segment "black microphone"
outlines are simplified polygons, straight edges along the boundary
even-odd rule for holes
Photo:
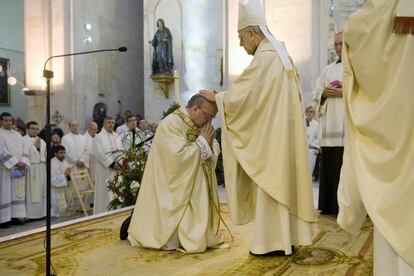
[[[51,188],[52,190],[51,181],[51,163],[52,153],[50,144],[51,136],[50,113],[50,81],[54,75],[52,70],[47,70],[46,67],[48,61],[54,58],[61,57],[81,55],[102,52],[116,51],[117,52],[126,52],[128,48],[124,47],[118,47],[120,48],[108,49],[104,49],[72,53],[59,55],[51,56],[45,61],[44,66],[43,73],[43,77],[46,78],[46,148],[47,152],[46,169],[46,184],[47,188],[46,195],[46,207],[47,211],[46,215],[47,219],[46,224],[46,275],[52,275],[51,272]]]
[[[66,54],[51,56],[46,60],[44,66],[44,70],[46,70],[46,65],[49,60],[54,58],[59,57],[71,56],[88,54],[92,53],[105,52],[112,51],[121,52],[125,52],[127,51],[127,47],[123,46],[123,47],[108,49],[93,50],[91,51],[78,52]],[[46,78],[49,77],[44,75],[45,79]]]
[[[154,137],[155,135],[153,134],[147,138],[139,143],[137,146],[137,150],[141,147],[146,143],[149,141],[151,141]]]

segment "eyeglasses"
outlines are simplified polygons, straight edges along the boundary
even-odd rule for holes
[[[208,120],[213,120],[215,116],[212,115],[205,112],[205,110],[204,112],[200,106],[199,108],[204,115]]]

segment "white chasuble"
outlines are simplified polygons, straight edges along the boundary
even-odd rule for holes
[[[288,208],[290,214],[294,215],[305,221],[314,222],[312,186],[308,163],[308,150],[303,109],[300,99],[301,90],[295,70],[285,70],[275,50],[268,40],[264,39],[259,45],[251,63],[233,83],[226,92],[218,93],[216,97],[217,104],[222,122],[222,139],[223,157],[230,211],[233,222],[237,224],[245,224],[254,218],[255,208],[255,191],[257,185],[273,198]]]
[[[224,169],[230,214],[234,224],[245,224],[254,219],[256,215],[255,211],[258,205],[256,192],[258,188],[271,198],[275,204],[279,204],[285,208],[289,214],[307,223],[314,222],[314,214],[312,185],[308,162],[308,148],[305,130],[305,122],[303,108],[301,101],[301,90],[296,69],[285,70],[275,49],[266,38],[259,45],[251,63],[231,85],[227,91],[216,94],[216,100],[222,123],[222,142]],[[267,252],[259,252],[268,245],[274,250],[283,250],[277,247],[269,236],[266,243],[256,247],[254,243],[252,249],[260,247],[258,254]],[[261,223],[256,220],[257,228],[267,228],[265,220]],[[271,217],[272,213],[263,208],[264,215]],[[279,220],[278,223],[289,224],[289,220]]]
[[[414,92],[414,79],[413,75],[414,57],[414,36],[410,34],[393,34],[393,26],[399,3],[405,3],[414,11],[414,2],[410,0],[368,0],[366,4],[357,12],[350,16],[344,32],[343,60],[344,64],[344,98],[346,114],[345,125],[346,134],[343,163],[338,191],[338,201],[340,209],[337,221],[340,226],[349,232],[356,233],[362,226],[367,213],[379,233],[396,253],[414,269],[414,209],[413,205],[414,191],[414,171],[411,166],[414,162]],[[388,275],[401,275],[396,272]],[[406,18],[413,20],[414,12],[411,17]]]
[[[219,211],[216,179],[214,171],[219,149],[216,141],[213,146],[213,155],[209,157],[205,150],[201,151],[206,145],[198,135],[199,131],[187,114],[185,109],[181,108],[168,116],[159,124],[148,158],[141,186],[129,229],[129,239],[132,245],[138,245],[143,247],[159,249],[177,249],[189,253],[196,253],[203,252],[208,248],[215,247],[222,242],[222,236],[218,233],[219,227]]]

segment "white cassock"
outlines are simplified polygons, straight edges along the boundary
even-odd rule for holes
[[[67,180],[64,171],[71,166],[65,161],[61,161],[55,157],[51,161],[51,183],[52,187],[51,200],[51,217],[59,217],[64,214],[65,209],[67,208],[66,194]]]
[[[76,161],[80,161],[87,167],[89,167],[89,154],[88,141],[84,135],[78,134],[69,133],[63,136],[61,144],[65,147],[66,151],[65,159],[69,164],[74,166]]]
[[[116,140],[118,135],[115,132],[109,133],[103,128],[102,128],[101,132],[96,135],[95,140],[93,146],[93,151],[96,159],[95,188],[94,214],[106,212],[109,203],[111,199],[110,194],[107,187],[107,180],[113,178],[115,171],[110,167],[116,160],[116,158],[120,156],[120,153],[113,153],[113,152],[121,149],[117,144]]]
[[[66,151],[65,160],[69,163],[73,170],[77,171],[79,168],[75,164],[76,161],[80,161],[89,169],[89,157],[90,153],[89,152],[88,141],[84,135],[78,134],[69,133],[63,136],[61,144],[65,147]],[[84,190],[88,188],[87,183],[82,181],[79,182],[79,189]]]
[[[117,137],[117,141],[118,147],[125,149],[129,149],[133,139],[133,135],[131,131],[132,130],[127,129],[129,130],[123,132]],[[148,131],[144,131],[138,128],[136,128],[135,135],[135,144],[138,145],[143,141],[147,139],[153,135],[152,133]],[[148,141],[142,146],[145,153],[148,153],[151,146],[151,141]]]
[[[28,150],[20,133],[13,130],[7,130],[0,127],[0,223],[8,222],[13,218],[26,218],[25,195],[26,176],[17,177],[13,177],[13,171],[16,167],[14,166],[19,162],[23,162],[30,168],[30,164]]]
[[[128,130],[128,128],[126,124],[126,123],[123,124],[117,127],[115,131],[117,135],[119,135],[124,132]]]
[[[322,101],[322,94],[325,88],[333,81],[343,81],[343,62],[333,63],[327,66],[316,81],[316,86],[313,92],[313,98],[316,103],[316,114],[319,119],[320,125],[320,145],[323,147],[343,147],[344,143],[344,119],[345,115],[344,110],[344,103],[343,98],[328,98],[324,101]]]
[[[87,130],[84,135],[87,141],[87,145],[89,154],[89,172],[91,179],[94,184],[95,180],[96,162],[93,152],[93,149],[94,137],[91,136]]]
[[[41,218],[46,216],[46,144],[43,140],[38,137],[32,137],[27,134],[24,138],[25,144],[29,151],[30,168],[28,171],[26,190],[26,217],[30,219],[36,219]],[[35,143],[37,139],[41,139],[40,150],[36,149]]]
[[[320,145],[319,144],[319,122],[313,119],[306,128],[306,132],[308,140],[309,150],[309,158],[310,172],[312,175],[312,173],[314,169],[316,160]]]

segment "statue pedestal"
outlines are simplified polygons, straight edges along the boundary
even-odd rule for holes
[[[160,87],[161,90],[163,91],[166,98],[169,98],[169,84],[173,83],[174,81],[174,76],[170,75],[151,75],[151,79],[155,82],[159,83]]]

